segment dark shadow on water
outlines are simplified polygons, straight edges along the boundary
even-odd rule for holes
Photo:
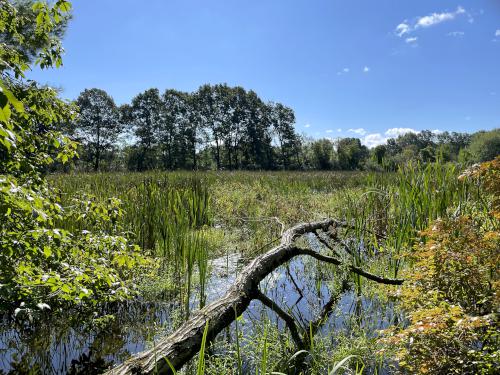
[[[47,374],[97,374],[113,363],[121,362],[133,354],[146,349],[181,323],[179,309],[182,304],[163,301],[148,302],[137,300],[131,302],[102,306],[94,313],[96,318],[112,314],[114,318],[93,319],[92,313],[75,311],[65,313],[57,312],[37,320],[37,324],[20,324],[8,317],[0,318],[0,374],[38,373]],[[341,293],[332,286],[332,273],[325,265],[310,259],[296,258],[269,275],[261,284],[261,290],[270,298],[295,317],[298,325],[305,329],[323,313],[323,319],[317,328],[317,335],[329,335],[333,332],[348,332],[360,327],[373,336],[376,331],[387,327],[400,318],[394,311],[392,303],[383,303],[374,297],[357,296],[344,285]],[[211,261],[211,276],[207,284],[207,304],[222,296],[234,281],[242,265],[238,254],[233,254]],[[260,302],[253,300],[243,317],[245,322],[240,328],[244,335],[250,335],[264,315],[280,329],[285,330],[286,326],[271,310],[264,308]],[[198,291],[194,290],[190,305],[193,310],[199,308]],[[234,333],[234,323],[226,334],[220,333],[219,340],[225,340]],[[330,302],[330,306],[325,314],[324,307]]]

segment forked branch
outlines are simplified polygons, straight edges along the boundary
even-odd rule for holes
[[[156,344],[154,348],[135,355],[120,365],[108,371],[107,374],[121,375],[130,374],[172,374],[168,361],[177,370],[189,361],[200,349],[205,326],[208,322],[207,341],[213,340],[221,330],[228,326],[240,315],[246,310],[252,299],[258,299],[276,312],[278,307],[258,290],[259,283],[270,273],[297,255],[308,255],[331,264],[342,265],[339,259],[321,254],[315,251],[294,246],[294,240],[307,233],[313,233],[317,230],[327,231],[331,228],[346,227],[345,223],[332,219],[299,224],[284,232],[279,245],[254,259],[243,269],[235,282],[224,296],[192,314],[190,318],[172,334]],[[374,281],[385,284],[400,285],[404,280],[394,279],[389,279],[369,273],[357,267],[349,265],[351,271]],[[290,320],[282,310],[279,314],[289,325]]]

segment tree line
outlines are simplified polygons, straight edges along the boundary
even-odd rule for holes
[[[162,93],[156,88],[149,89],[135,96],[129,104],[117,106],[112,97],[103,90],[95,88],[84,90],[76,100],[80,115],[66,129],[72,137],[80,143],[80,159],[76,163],[77,168],[85,170],[123,170],[142,171],[154,169],[172,170],[177,169],[195,170],[202,169],[298,170],[303,169],[336,170],[393,170],[399,165],[412,160],[427,162],[438,160],[448,161],[475,162],[490,160],[500,153],[500,129],[472,134],[455,132],[445,132],[437,133],[427,130],[416,133],[408,133],[387,140],[386,144],[369,149],[357,138],[322,139],[316,140],[297,133],[295,129],[295,115],[292,109],[280,103],[264,102],[254,91],[222,84],[206,85],[191,93],[168,89]]]
[[[324,139],[315,140],[311,139],[302,143],[303,169],[340,170],[396,170],[398,166],[417,161],[424,163],[437,161],[448,162],[458,162],[464,164],[470,164],[494,159],[500,152],[500,129],[494,129],[490,131],[479,131],[474,133],[452,132],[435,132],[428,130],[417,132],[409,132],[394,138],[390,138],[383,144],[370,149],[362,145],[360,140],[356,138],[341,138],[336,140]]]
[[[117,163],[130,170],[170,169],[282,169],[299,168],[298,154],[300,149],[299,138],[294,129],[295,117],[293,110],[280,103],[264,102],[255,92],[246,90],[241,87],[230,87],[225,84],[202,85],[197,91],[190,93],[169,89],[162,94],[155,88],[147,90],[134,97],[130,103],[118,107],[105,91],[98,89],[85,89],[75,101],[79,108],[79,118],[71,125],[71,133],[82,145],[82,163],[95,170],[101,170],[103,163],[117,167]],[[118,147],[119,136],[123,136],[129,140]]]

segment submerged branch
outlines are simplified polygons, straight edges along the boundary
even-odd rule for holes
[[[349,264],[348,268],[354,273],[362,276],[368,279],[382,284],[393,285],[402,285],[404,280],[402,279],[397,279],[385,278],[368,272],[358,267]],[[321,254],[313,250],[305,248],[297,248],[298,253],[301,255],[308,255],[318,260],[337,265],[342,265],[343,263],[339,259],[329,256]]]
[[[120,365],[108,371],[107,374],[119,375],[130,374],[172,374],[170,365],[177,370],[189,361],[200,349],[204,330],[208,321],[207,340],[211,341],[225,328],[229,326],[234,320],[246,310],[252,299],[258,299],[276,311],[277,305],[267,299],[258,289],[260,282],[270,273],[297,255],[308,255],[322,261],[341,266],[341,261],[334,257],[326,256],[312,250],[299,248],[293,244],[295,239],[307,233],[313,233],[318,230],[327,231],[332,227],[345,226],[346,224],[333,219],[329,219],[315,222],[299,224],[287,230],[283,234],[279,245],[251,261],[241,272],[235,282],[223,297],[195,312],[191,316],[185,323],[169,336],[157,343],[154,348],[135,355]],[[369,273],[351,265],[350,270],[371,280],[385,284],[400,285],[403,280],[387,279]],[[281,310],[281,317],[284,318],[286,313]]]
[[[261,303],[272,310],[285,322],[298,349],[305,349],[306,347],[300,335],[294,318],[283,310],[273,301],[264,294],[258,289],[257,289],[255,293],[255,299],[259,300]]]

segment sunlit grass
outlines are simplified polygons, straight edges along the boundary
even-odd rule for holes
[[[180,298],[183,320],[190,314],[190,299],[195,292],[199,294],[199,308],[206,304],[205,288],[210,276],[209,260],[225,254],[239,252],[250,258],[271,248],[279,238],[283,230],[296,223],[330,217],[338,218],[352,225],[343,235],[345,243],[337,249],[346,261],[381,275],[395,277],[407,266],[405,254],[411,251],[417,234],[436,218],[466,213],[472,201],[480,201],[479,190],[471,184],[458,181],[459,166],[435,163],[426,165],[410,164],[400,168],[396,173],[324,172],[164,172],[63,175],[50,177],[52,184],[60,189],[62,206],[70,205],[72,196],[85,192],[104,200],[114,195],[122,201],[123,225],[145,253],[158,260],[158,277],[165,281],[143,290],[170,289]],[[210,357],[197,368],[213,373],[230,364],[241,374],[245,363],[253,363],[253,373],[275,372],[293,356],[293,344],[288,336],[276,331],[276,326],[264,318],[254,337],[245,338],[239,330],[240,320],[236,323],[236,348],[232,344],[226,356]],[[377,372],[383,365],[374,353],[374,339],[361,326],[354,337],[346,337],[333,333],[324,337],[310,335],[311,373],[338,372],[348,366],[356,373],[363,373],[366,362]],[[387,301],[384,291],[355,274],[350,280],[358,296],[369,293]],[[334,275],[345,277],[347,270],[337,270]],[[319,289],[324,275],[318,275],[316,284]],[[73,223],[65,223],[70,229]],[[336,341],[336,349],[330,346]]]

